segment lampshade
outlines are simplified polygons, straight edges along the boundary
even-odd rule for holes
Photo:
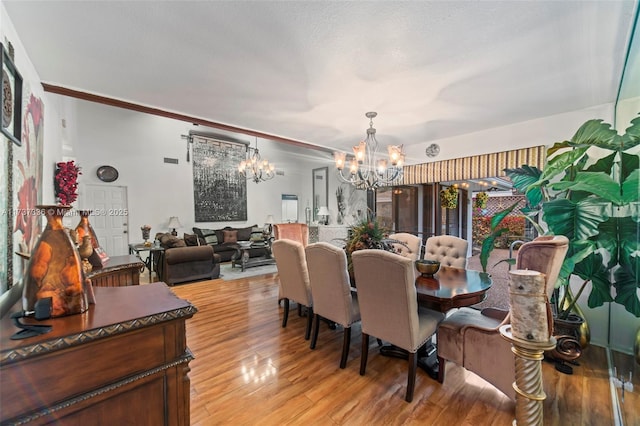
[[[328,216],[331,214],[326,206],[321,206],[323,207],[320,207],[318,212],[317,215],[320,216]]]
[[[182,226],[178,219],[179,218],[175,216],[171,216],[169,221],[168,228],[172,229],[172,235],[177,235],[177,232],[174,230],[177,228],[181,228]]]
[[[268,215],[265,221],[266,224],[274,224],[275,222],[273,215]]]

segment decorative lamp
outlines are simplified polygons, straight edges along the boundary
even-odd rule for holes
[[[405,157],[402,146],[389,145],[387,148],[388,154],[388,159],[380,158],[377,152],[378,148],[378,142],[375,136],[376,130],[373,126],[373,119],[377,116],[377,112],[368,112],[364,115],[370,119],[370,126],[367,130],[367,135],[365,140],[353,147],[354,156],[347,165],[347,155],[343,152],[334,152],[334,158],[335,164],[338,171],[339,178],[344,181],[350,183],[358,188],[368,189],[375,189],[382,186],[388,186],[393,185],[396,181],[402,177]],[[343,170],[348,165],[348,175],[343,174]]]
[[[241,162],[238,166],[238,171],[248,179],[252,180],[256,183],[272,179],[275,175],[275,165],[265,159],[263,160],[260,155],[257,146],[257,136],[256,139],[256,148],[247,147],[246,155],[246,159],[241,161]]]
[[[270,238],[272,234],[273,226],[275,222],[273,215],[268,215],[265,221],[265,236],[266,238]]]
[[[322,217],[325,219],[321,220],[321,224],[328,225],[328,218],[330,214],[330,213],[327,207],[325,206],[321,206],[318,211],[317,215],[318,217]]]
[[[181,228],[182,226],[178,219],[179,218],[175,216],[171,216],[169,221],[168,228],[172,229],[171,234],[172,235],[177,237],[177,233],[176,228]]]

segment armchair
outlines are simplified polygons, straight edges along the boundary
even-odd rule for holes
[[[157,270],[160,279],[169,285],[173,285],[179,283],[207,279],[214,279],[220,276],[220,256],[215,254],[212,247],[208,246],[194,246],[167,248],[161,255],[159,264]]]
[[[509,312],[493,308],[486,308],[481,311],[470,308],[461,308],[440,323],[437,333],[437,347],[439,366],[438,380],[443,384],[445,373],[445,361],[449,360],[475,373],[492,384],[511,399],[515,401],[515,392],[512,385],[515,379],[515,362],[510,343],[500,336],[499,330],[500,326],[511,323]],[[563,236],[543,236],[522,245],[518,251],[516,265],[517,269],[529,269],[545,274],[547,298],[550,298],[568,248],[568,239]]]
[[[300,243],[305,247],[308,245],[308,237],[309,233],[307,225],[302,223],[282,223],[280,224],[274,224],[274,230],[275,240],[286,239],[296,241]]]

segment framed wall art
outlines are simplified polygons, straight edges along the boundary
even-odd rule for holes
[[[1,132],[12,141],[18,145],[21,145],[22,97],[22,78],[4,46],[0,42],[0,48],[3,52],[0,56],[0,63],[2,71],[2,89],[0,92],[0,103],[2,106],[2,113],[0,127]]]
[[[246,178],[238,172],[238,164],[246,157],[246,144],[223,141],[198,136],[194,136],[192,149],[193,159],[194,202],[195,222],[247,221],[247,209]]]

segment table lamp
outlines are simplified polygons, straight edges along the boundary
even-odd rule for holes
[[[271,237],[273,229],[273,225],[275,222],[273,215],[268,215],[265,221],[265,233],[267,238]]]
[[[178,219],[179,218],[175,216],[171,216],[169,221],[168,228],[172,229],[171,234],[172,235],[177,237],[177,233],[176,228],[181,228],[182,226]]]
[[[330,214],[330,213],[327,207],[325,206],[321,206],[318,211],[317,216],[319,217],[323,217],[324,219],[320,221],[321,224],[328,225],[328,218]]]

